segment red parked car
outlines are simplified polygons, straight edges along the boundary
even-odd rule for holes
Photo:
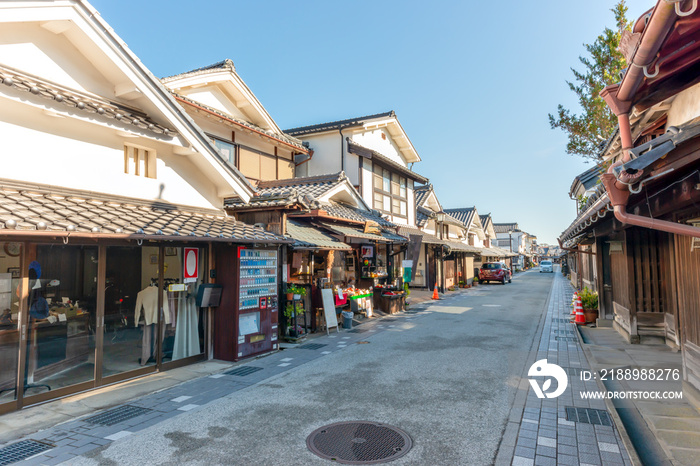
[[[484,263],[479,270],[479,281],[482,282],[497,281],[503,283],[501,284],[511,283],[512,275],[510,270],[501,263],[497,262],[491,262],[489,263]]]

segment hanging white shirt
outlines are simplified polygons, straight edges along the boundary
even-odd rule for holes
[[[135,326],[137,326],[140,318],[142,308],[143,310],[145,324],[148,325],[158,323],[158,287],[154,286],[149,286],[138,293],[135,310]],[[166,290],[162,290],[163,302],[164,320],[165,324],[169,324],[170,322],[169,308]]]

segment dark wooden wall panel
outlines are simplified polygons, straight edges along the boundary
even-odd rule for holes
[[[680,318],[682,340],[691,342],[696,345],[700,346],[700,250],[696,249],[691,253],[691,238],[687,236],[675,235],[676,268],[678,272],[676,277],[678,290],[677,295]]]

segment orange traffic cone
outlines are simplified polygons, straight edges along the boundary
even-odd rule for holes
[[[440,299],[438,293],[438,289],[437,284],[435,284],[434,293],[433,291],[432,299],[434,300],[438,300]]]
[[[585,317],[583,311],[581,299],[582,298],[578,297],[575,306],[576,313],[575,320],[574,322],[578,325],[585,325],[586,323]]]
[[[576,303],[579,298],[577,292],[575,292],[572,299],[572,312],[570,313],[570,317],[574,317],[576,314]]]

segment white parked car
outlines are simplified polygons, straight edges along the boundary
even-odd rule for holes
[[[553,266],[552,262],[547,260],[544,260],[540,262],[540,268],[539,273],[545,272],[552,273],[553,271]]]

